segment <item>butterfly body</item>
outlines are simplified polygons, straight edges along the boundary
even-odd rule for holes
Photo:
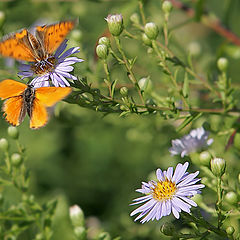
[[[2,108],[6,120],[12,125],[17,126],[23,121],[26,114],[28,114],[30,118],[30,128],[39,128],[45,125],[48,120],[47,107],[51,107],[59,101],[68,95],[71,91],[71,87],[42,87],[34,89],[32,85],[28,85],[9,79],[0,82],[0,98],[5,101]]]

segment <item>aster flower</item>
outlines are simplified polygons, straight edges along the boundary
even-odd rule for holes
[[[70,85],[67,79],[77,80],[77,78],[70,73],[74,69],[72,65],[78,62],[82,62],[83,60],[76,57],[68,57],[71,55],[79,52],[78,47],[71,48],[64,52],[67,46],[67,40],[65,40],[59,47],[56,51],[54,55],[49,56],[47,60],[36,62],[28,64],[21,64],[19,68],[22,71],[18,73],[22,78],[31,77],[37,75],[31,82],[31,83],[35,88],[40,87],[45,87],[50,86],[50,82],[57,87],[64,87]]]
[[[200,149],[205,148],[212,144],[213,140],[214,139],[208,139],[209,132],[205,131],[203,127],[199,127],[201,128],[196,128],[198,129],[191,130],[189,134],[184,136],[180,139],[178,139],[172,140],[172,146],[169,150],[172,155],[176,155],[181,154],[181,157],[183,157],[186,155],[187,155],[192,152],[195,152]]]
[[[186,163],[177,165],[174,174],[173,171],[173,167],[169,167],[166,172],[161,170],[162,169],[157,169],[156,172],[157,181],[152,180],[147,183],[142,181],[142,188],[135,190],[141,193],[145,195],[145,196],[134,199],[132,205],[140,204],[145,203],[133,211],[130,216],[140,213],[135,220],[136,221],[142,218],[140,222],[144,223],[154,219],[158,220],[165,216],[169,215],[173,213],[174,217],[178,219],[180,217],[179,213],[182,211],[189,213],[191,206],[197,207],[197,205],[194,201],[189,198],[193,197],[196,194],[201,193],[200,189],[206,187],[202,184],[195,184],[201,180],[196,178],[195,178],[199,173],[199,171],[190,174],[186,171],[188,167],[189,163],[187,161]]]

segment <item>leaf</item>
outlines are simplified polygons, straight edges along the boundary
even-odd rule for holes
[[[166,56],[166,60],[167,60],[173,63],[177,66],[181,66],[185,67],[185,65],[180,59],[175,56],[171,58],[167,57]]]
[[[118,80],[114,80],[111,85],[111,93],[112,99],[114,96],[115,89],[117,81]]]
[[[203,113],[194,113],[190,116],[186,117],[186,118],[180,125],[176,130],[178,132],[180,131],[187,126],[187,125],[195,120],[200,117]]]

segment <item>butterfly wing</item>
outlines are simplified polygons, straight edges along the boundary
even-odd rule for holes
[[[24,84],[10,79],[7,79],[0,82],[0,98],[3,100],[12,97],[18,96],[22,94],[27,87],[28,86]]]
[[[14,58],[18,60],[29,61],[35,61],[35,54],[29,41],[29,38],[36,38],[25,29],[22,30],[22,31],[18,33],[12,34],[4,38],[0,43],[0,54],[5,57],[9,57]]]
[[[8,99],[4,102],[2,110],[4,111],[4,114],[6,121],[15,126],[18,126],[23,120],[26,114],[26,109],[24,106],[23,100],[22,96],[15,96],[17,97],[12,97]]]
[[[46,108],[42,102],[38,99],[36,97],[33,102],[32,109],[32,113],[30,117],[30,128],[35,129],[42,127],[46,124],[48,120],[48,116]]]
[[[71,93],[71,88],[69,87],[40,87],[35,90],[35,97],[43,104],[47,107],[50,107],[57,103],[57,102],[61,100]]]
[[[39,41],[43,44],[44,48],[47,53],[52,54],[60,45],[66,37],[68,33],[72,30],[75,25],[76,25],[77,21],[63,21],[56,24],[41,26],[36,27],[36,36]]]
[[[39,128],[43,126],[47,123],[48,119],[48,116],[47,112],[46,107],[50,107],[52,106],[65,97],[71,92],[71,88],[67,87],[40,87],[42,88],[37,88],[35,91],[35,98],[33,102],[32,111],[32,113],[30,117],[30,128]]]

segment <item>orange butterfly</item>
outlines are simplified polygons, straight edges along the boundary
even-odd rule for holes
[[[35,36],[26,29],[24,29],[20,32],[8,35],[0,42],[0,54],[6,57],[11,57],[20,60],[33,62],[37,62],[47,60],[50,55],[58,48],[63,41],[67,35],[73,28],[76,25],[77,21],[63,21],[56,24],[40,26],[37,26],[36,29]]]
[[[7,79],[0,82],[0,98],[5,101],[2,109],[4,113],[5,118],[11,125],[18,126],[22,122],[27,112],[30,118],[30,128],[35,129],[42,127],[46,124],[48,120],[47,107],[51,107],[72,92],[70,87],[42,87],[35,89],[31,85],[27,85],[10,79]]]

